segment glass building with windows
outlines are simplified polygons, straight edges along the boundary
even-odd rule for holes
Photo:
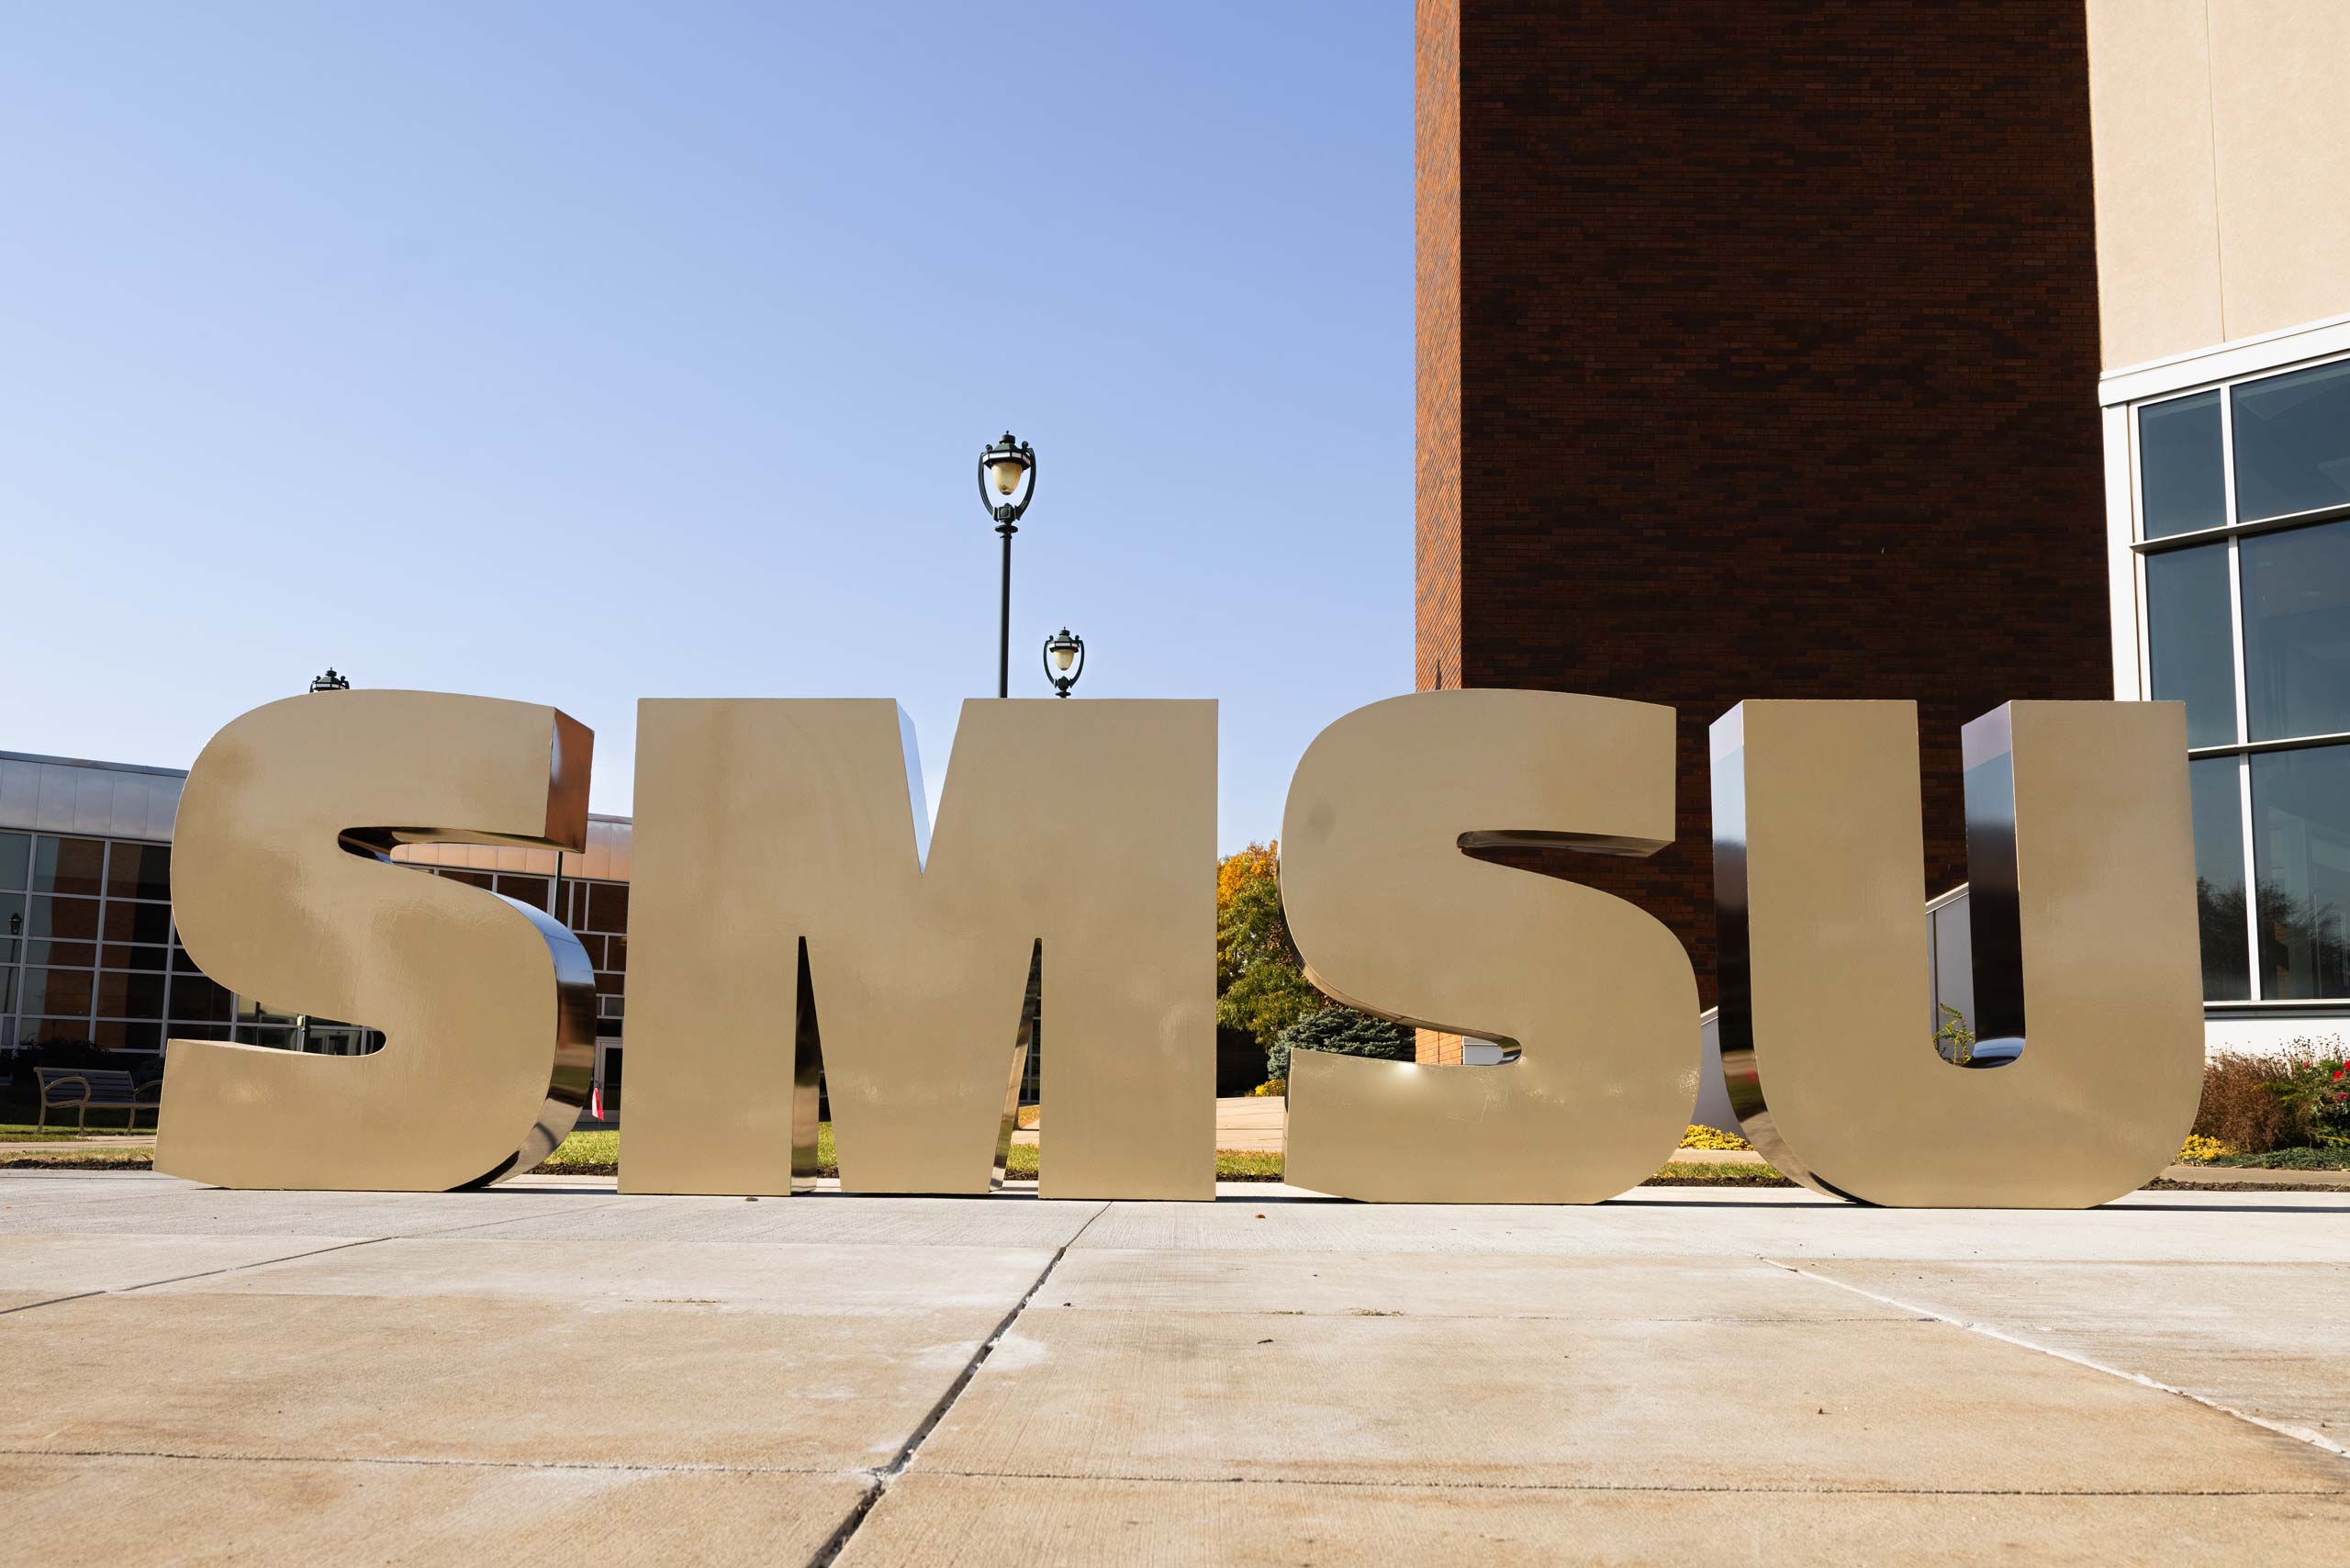
[[[2206,1000],[2213,1019],[2255,1033],[2262,1021],[2306,1033],[2309,1015],[2350,1013],[2350,352],[2310,352],[2344,330],[2287,333],[2206,365],[2190,359],[2121,390],[2147,392],[2109,405],[2129,468],[2115,519],[2118,588],[2128,593],[2137,646],[2117,645],[2121,692],[2186,703]]]
[[[84,1042],[112,1050],[157,1056],[167,1038],[214,1039],[330,1054],[363,1054],[380,1046],[380,1036],[348,1023],[297,1016],[231,991],[201,971],[180,944],[171,907],[171,833],[185,771],[0,752],[0,1052],[48,1042]],[[554,913],[578,935],[595,969],[598,1019],[595,1072],[607,1118],[616,1119],[622,1091],[631,823],[624,818],[593,816],[584,853],[451,844],[401,846],[392,858],[422,873],[449,877]]]

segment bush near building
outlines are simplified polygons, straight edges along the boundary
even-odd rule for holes
[[[2350,1069],[2345,1069],[2344,1044],[2340,1036],[2293,1039],[2272,1052],[2225,1052],[2208,1061],[2194,1133],[2249,1156],[2294,1148],[2350,1143]]]
[[[1292,1050],[1309,1049],[1387,1060],[1414,1060],[1415,1035],[1407,1028],[1333,1002],[1282,1029],[1267,1051],[1268,1079],[1286,1081]]]

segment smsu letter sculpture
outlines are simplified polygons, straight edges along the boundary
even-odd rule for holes
[[[762,1195],[812,1187],[820,1066],[846,1192],[984,1193],[999,1182],[1037,993],[1053,1038],[1041,1078],[1053,1134],[1046,1197],[1205,1199],[1214,1196],[1214,703],[976,701],[967,704],[934,843],[907,724],[894,702],[650,700],[641,706],[632,920],[631,1092],[623,1191]],[[2194,1115],[2203,1052],[2183,718],[2178,704],[2014,702],[1964,731],[1979,1056],[1970,1067],[1942,1060],[1930,1041],[1916,713],[1911,703],[1755,701],[1713,727],[1724,1073],[1746,1135],[1785,1174],[1820,1192],[1889,1205],[2081,1206],[2128,1193],[2167,1164]],[[1307,972],[1332,997],[1384,1017],[1499,1043],[1501,1064],[1466,1068],[1297,1054],[1289,1099],[1287,1179],[1339,1196],[1393,1202],[1592,1203],[1625,1191],[1669,1158],[1697,1092],[1696,992],[1689,958],[1661,923],[1616,896],[1474,858],[1480,847],[1545,845],[1596,855],[1651,855],[1673,836],[1673,714],[1669,708],[1570,694],[1455,689],[1376,702],[1329,725],[1301,760],[1285,810],[1282,898]],[[431,839],[579,849],[591,736],[555,710],[485,699],[378,690],[294,698],[233,721],[191,769],[174,836],[177,914],[191,958],[221,984],[265,1004],[382,1030],[380,1050],[347,1058],[201,1040],[169,1043],[157,1168],[221,1186],[426,1190],[480,1186],[532,1167],[570,1130],[585,1093],[593,986],[579,942],[541,911],[387,860],[394,845]]]

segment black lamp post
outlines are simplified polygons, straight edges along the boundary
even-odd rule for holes
[[[979,458],[978,483],[982,502],[998,525],[996,530],[1002,541],[1002,600],[1000,622],[999,672],[999,698],[1008,698],[1009,630],[1011,598],[1012,543],[1018,521],[1034,498],[1035,456],[1029,443],[1018,442],[1007,429],[1001,440],[983,450]],[[990,481],[999,498],[990,498]]]
[[[1081,675],[1084,660],[1084,643],[1065,626],[1057,633],[1047,638],[1043,646],[1045,672],[1059,698],[1066,699]]]
[[[348,678],[341,675],[330,666],[321,675],[311,679],[308,689],[310,693],[347,690],[352,688]]]

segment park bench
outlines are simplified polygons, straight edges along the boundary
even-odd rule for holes
[[[39,1126],[45,1130],[47,1113],[51,1109],[76,1108],[78,1127],[85,1127],[88,1109],[124,1109],[129,1114],[126,1128],[134,1128],[139,1109],[159,1109],[161,1080],[139,1087],[127,1070],[60,1068],[36,1068],[39,1087]]]

